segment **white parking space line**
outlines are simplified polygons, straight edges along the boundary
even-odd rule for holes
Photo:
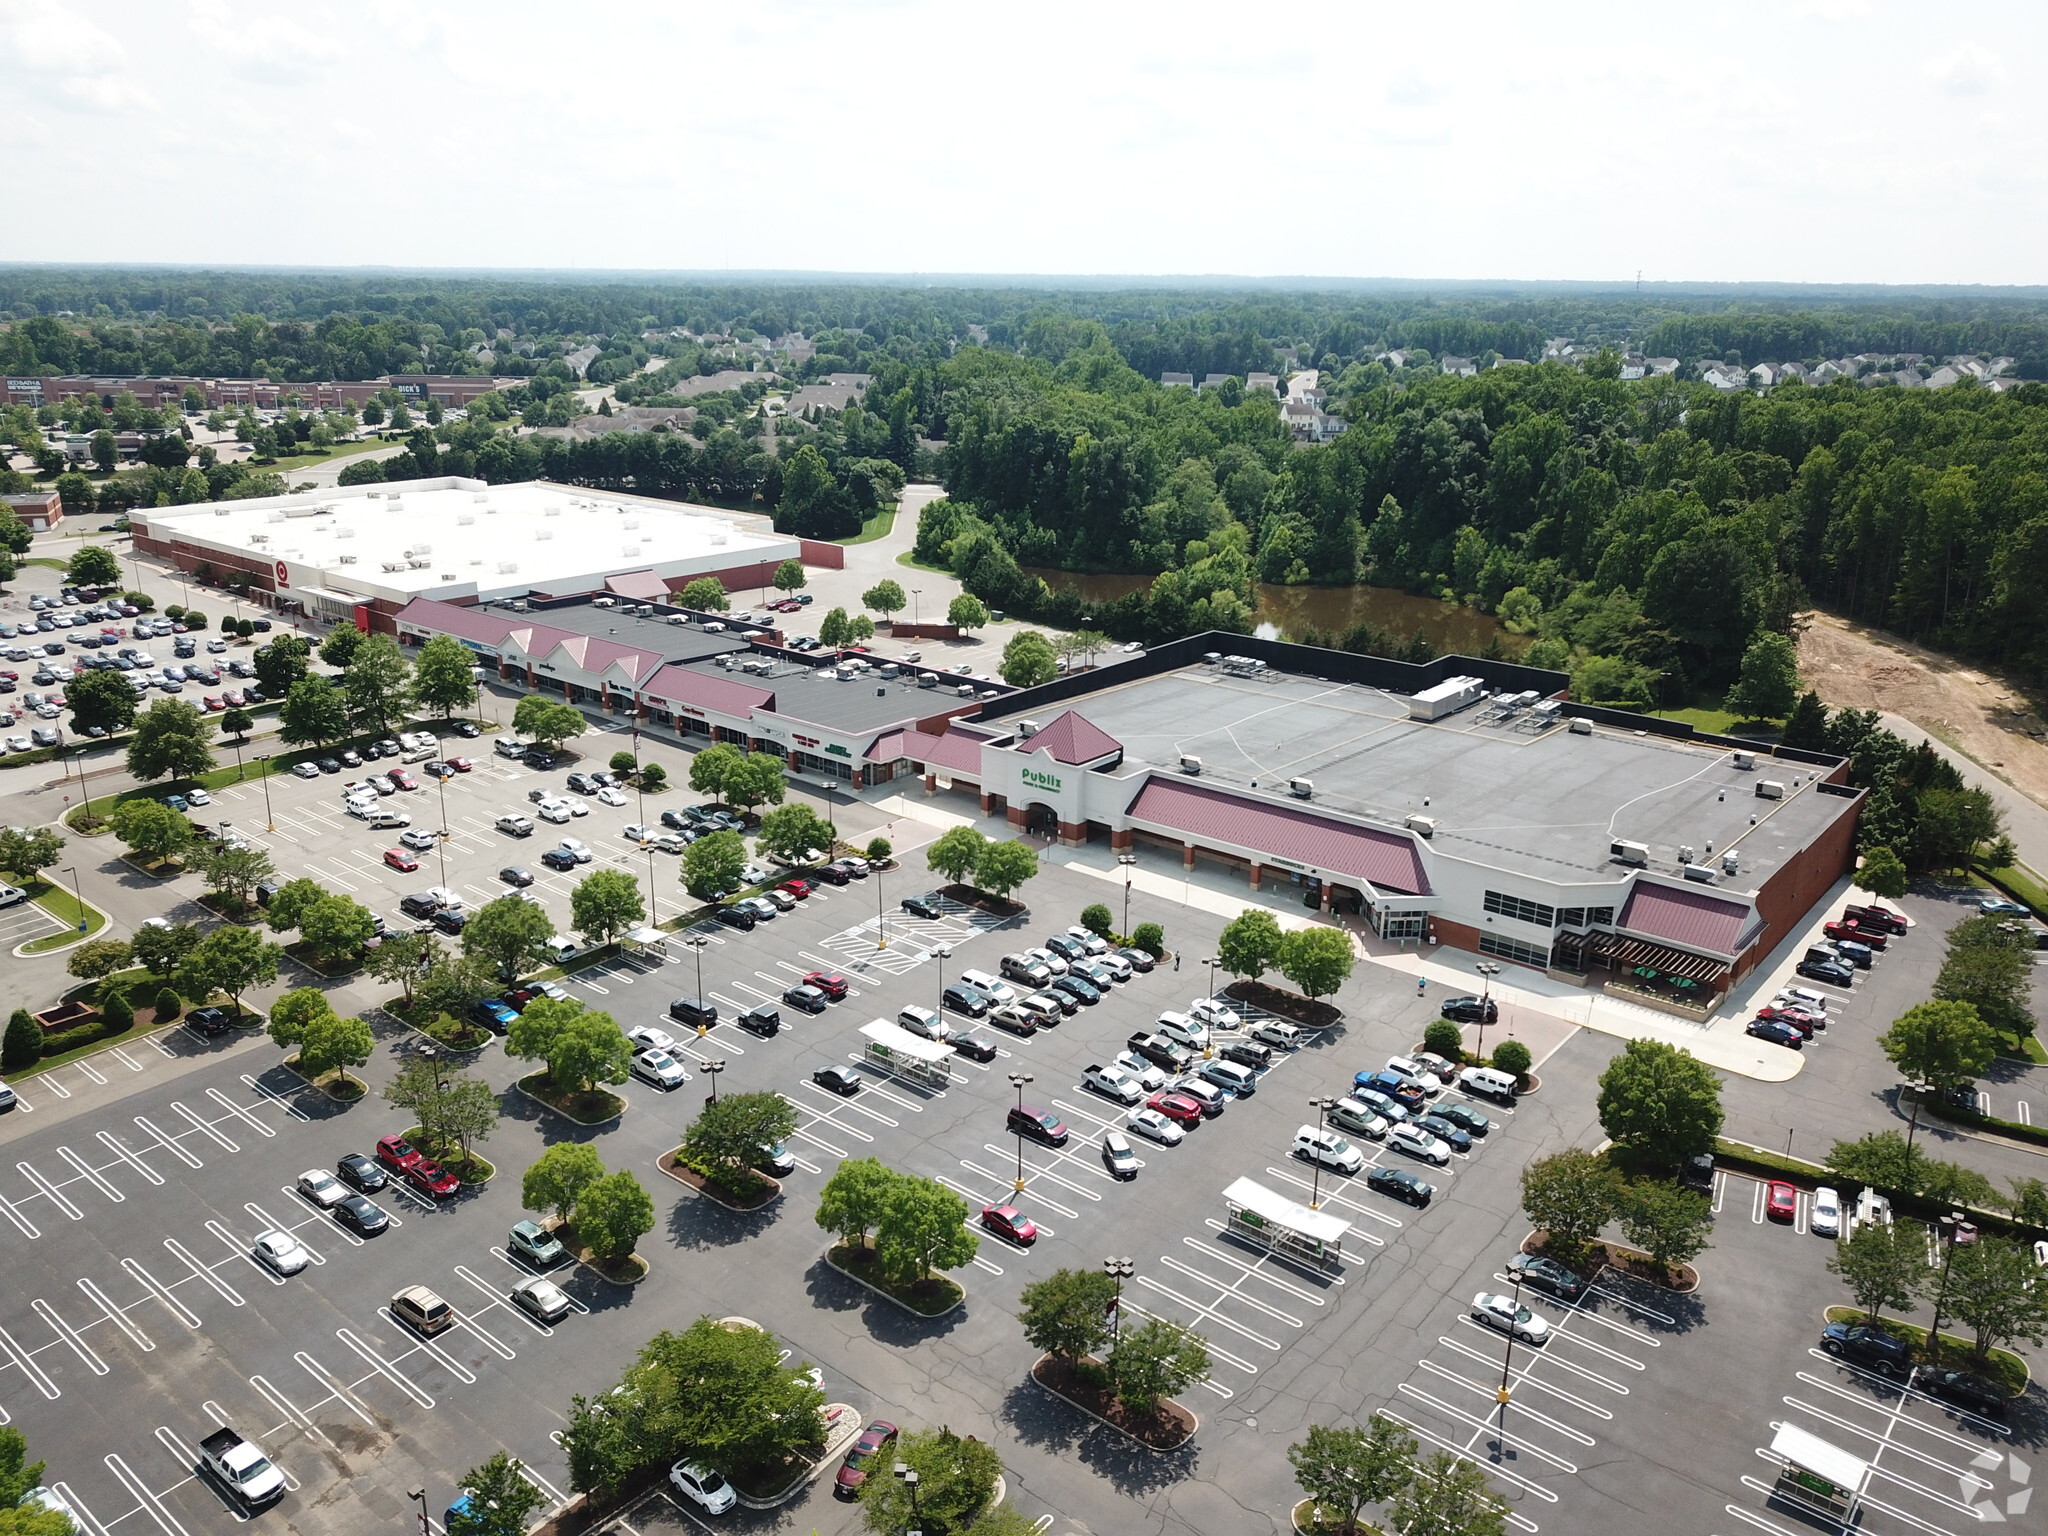
[[[806,1079],[804,1085],[817,1095],[836,1101],[834,1107],[863,1114],[874,1120],[891,1128],[899,1128],[900,1122],[886,1115],[865,1106],[859,1101],[865,1094],[851,1098],[831,1093]]]
[[[207,1091],[208,1096],[237,1117],[246,1123],[266,1138],[274,1138],[276,1134],[275,1130],[260,1121],[220,1093],[218,1089],[209,1087]]]
[[[331,1450],[337,1449],[332,1441],[316,1423],[300,1410],[262,1375],[256,1374],[249,1377],[251,1384],[272,1406],[286,1415],[287,1420],[303,1433],[316,1438]]]
[[[295,1353],[293,1358],[316,1382],[328,1390],[330,1396],[311,1406],[320,1407],[329,1401],[337,1402],[346,1407],[367,1425],[376,1429],[376,1421],[353,1393],[319,1362],[304,1351]]]
[[[31,1304],[33,1309],[97,1376],[107,1375],[110,1368],[86,1343],[83,1339],[55,1310],[45,1299],[38,1297]]]
[[[1026,1177],[1028,1181],[1048,1180],[1081,1197],[1098,1202],[1103,1198],[1101,1192],[1077,1183],[1063,1175],[1059,1170],[1077,1161],[1063,1149],[1034,1148],[1026,1153]],[[984,1143],[983,1150],[999,1158],[1006,1150],[992,1143]],[[1050,1161],[1034,1161],[1033,1152],[1041,1155],[1048,1151],[1052,1153]],[[1115,1182],[1109,1180],[1105,1171],[1103,1182]],[[1090,1165],[1082,1163],[1084,1169]]]
[[[326,1260],[311,1243],[298,1236],[300,1229],[320,1223],[320,1218],[316,1213],[295,1223],[278,1221],[253,1202],[245,1202],[244,1209],[253,1215],[265,1229],[286,1231],[305,1249],[312,1263],[317,1266],[324,1266]]]
[[[431,1411],[435,1405],[435,1400],[401,1373],[349,1328],[337,1329],[337,1335],[369,1365],[374,1373],[385,1378],[423,1408]]]
[[[202,1161],[184,1148],[174,1139],[168,1136],[145,1116],[135,1116],[135,1123],[156,1138],[159,1145],[190,1168],[197,1169],[203,1166]]]
[[[190,1536],[186,1530],[117,1454],[108,1454],[103,1461],[136,1499],[142,1507],[168,1536]]]
[[[240,1259],[275,1286],[281,1287],[287,1283],[285,1277],[279,1275],[255,1258],[249,1250],[249,1245],[225,1228],[216,1220],[208,1219],[204,1225],[230,1250],[231,1257]]]
[[[165,1238],[164,1247],[188,1266],[193,1276],[209,1286],[236,1307],[245,1306],[245,1299],[235,1290],[194,1257],[177,1239]]]
[[[78,1518],[88,1536],[110,1536],[106,1526],[94,1515],[68,1483],[60,1480],[51,1485]]]
[[[1054,1212],[1067,1219],[1078,1219],[1078,1212],[1053,1200],[1034,1185],[1034,1170],[1027,1164],[1024,1176],[1027,1194],[1020,1194],[1014,1190],[1015,1172],[998,1174],[963,1157],[959,1165],[969,1172],[988,1180],[1006,1192],[1001,1199],[991,1203],[1007,1203],[1013,1200],[1023,1200],[1028,1195],[1032,1204]]]
[[[76,1283],[82,1292],[100,1308],[103,1314],[139,1348],[146,1353],[155,1351],[155,1344],[143,1331],[128,1318],[124,1310],[114,1305],[95,1282],[89,1278],[81,1277]],[[138,1299],[137,1305],[148,1297]]]
[[[202,1326],[200,1319],[180,1302],[166,1285],[159,1281],[137,1261],[131,1258],[121,1260],[122,1269],[143,1285],[147,1297],[159,1301],[175,1320],[194,1330]]]
[[[401,1361],[408,1359],[415,1354],[426,1354],[449,1370],[464,1385],[474,1385],[477,1380],[475,1374],[429,1339],[414,1334],[411,1348],[397,1358]],[[455,1314],[457,1323],[465,1322],[458,1310]]]
[[[237,1144],[215,1128],[214,1124],[203,1119],[180,1101],[173,1101],[171,1107],[185,1117],[193,1129],[207,1136],[230,1152],[237,1152],[241,1149]]]
[[[0,1327],[0,1348],[23,1373],[47,1400],[55,1400],[61,1396],[61,1390],[49,1376],[35,1363],[32,1353],[23,1347],[4,1327]]]
[[[4,1214],[28,1239],[37,1239],[40,1235],[39,1229],[27,1218],[21,1214],[16,1207],[3,1196],[0,1196],[0,1214]]]
[[[107,1147],[153,1185],[162,1186],[164,1182],[163,1178],[141,1161],[120,1142],[118,1138],[104,1130],[97,1133],[98,1139]]]
[[[31,1165],[25,1161],[19,1161],[16,1166],[19,1172],[34,1186],[37,1193],[47,1199],[73,1221],[83,1220],[83,1212],[64,1196],[59,1188],[52,1184]]]

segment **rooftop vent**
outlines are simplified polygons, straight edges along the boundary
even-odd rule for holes
[[[1181,772],[1193,776],[1199,776],[1203,768],[1202,760],[1199,756],[1187,755],[1181,755],[1179,759],[1179,767]]]
[[[1739,872],[1740,858],[1739,852],[1735,850],[1730,850],[1723,855],[1722,862],[1722,868],[1725,874],[1732,876]]]
[[[1634,841],[1616,840],[1610,844],[1610,856],[1627,865],[1646,866],[1649,859],[1649,850],[1646,844]]]
[[[1409,816],[1405,823],[1406,829],[1426,838],[1432,837],[1438,825],[1437,818],[1417,814]]]
[[[359,557],[353,554],[343,554],[338,557],[338,564],[343,565],[349,565],[357,563]]]
[[[516,562],[500,562],[496,568],[498,574],[515,574],[519,568]]]
[[[1687,863],[1682,871],[1686,880],[1698,883],[1714,883],[1715,871],[1712,866]]]
[[[440,574],[440,580],[447,582],[452,582],[458,579],[457,573],[451,572],[444,572]]]
[[[1739,751],[1733,754],[1733,765],[1736,769],[1746,771],[1755,769],[1756,763],[1755,754],[1747,751]]]
[[[1305,800],[1313,798],[1314,792],[1313,780],[1305,777],[1294,777],[1289,780],[1288,789],[1291,796]]]
[[[1582,718],[1574,718],[1570,721],[1568,729],[1571,734],[1589,736],[1593,734],[1593,726],[1590,720]]]
[[[1027,739],[1035,735],[1040,730],[1040,723],[1034,720],[1025,719],[1019,722],[1019,739]]]
[[[269,535],[261,533],[253,533],[249,536],[251,544],[267,544],[270,539]]]

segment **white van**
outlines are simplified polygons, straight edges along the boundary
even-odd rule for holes
[[[1474,1067],[1463,1069],[1459,1080],[1467,1092],[1512,1105],[1517,1094],[1516,1079],[1510,1074],[1490,1068]]]
[[[545,947],[549,959],[556,965],[563,965],[574,959],[583,952],[581,947],[574,939],[557,933],[549,939]]]
[[[1828,1006],[1828,997],[1814,989],[1796,986],[1781,988],[1778,997],[1779,1005],[1800,1007],[1816,1014],[1826,1014]]]
[[[515,737],[501,737],[494,739],[493,750],[498,756],[511,759],[522,758],[527,748],[527,744]]]

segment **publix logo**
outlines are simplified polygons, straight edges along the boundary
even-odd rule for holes
[[[1063,788],[1061,779],[1057,776],[1025,767],[1021,772],[1022,783],[1027,786],[1057,792]]]

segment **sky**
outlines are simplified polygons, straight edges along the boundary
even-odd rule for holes
[[[1280,4],[764,0],[626,5],[196,0],[0,0],[0,91],[15,170],[0,228],[0,261],[256,265],[1372,277],[1521,280],[2032,284],[2048,279],[2048,125],[2026,86],[2048,62],[2048,5],[1965,0],[1727,0]]]

